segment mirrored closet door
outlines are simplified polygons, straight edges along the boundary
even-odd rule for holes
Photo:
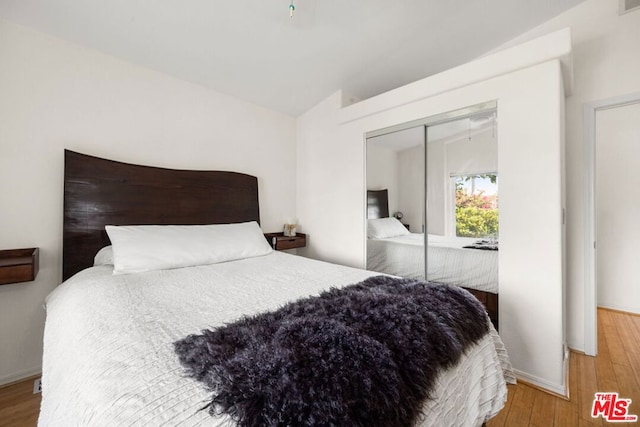
[[[470,290],[486,305],[493,305],[495,310],[488,310],[497,325],[499,206],[498,188],[499,184],[496,105],[492,102],[436,116],[369,134],[366,139],[367,201],[367,269],[393,275],[461,286]]]
[[[424,190],[425,176],[425,126],[418,126],[373,137],[367,139],[367,168],[367,269],[399,276],[424,280],[425,275],[424,235],[425,223],[425,194]]]

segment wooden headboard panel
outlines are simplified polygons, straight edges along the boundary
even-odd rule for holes
[[[93,265],[93,259],[99,249],[110,244],[104,225],[187,225],[233,223],[252,221],[259,221],[258,184],[256,177],[235,172],[213,171],[178,170],[128,164],[99,158],[65,150],[63,244],[63,281],[79,271]]]
[[[389,217],[388,196],[388,189],[382,190],[367,190],[367,218],[371,219]]]

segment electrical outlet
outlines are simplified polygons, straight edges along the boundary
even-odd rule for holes
[[[34,381],[33,392],[33,394],[41,393],[42,389],[42,385],[41,378],[39,378]]]

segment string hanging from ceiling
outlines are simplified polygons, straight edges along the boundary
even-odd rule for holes
[[[293,18],[294,16],[295,9],[294,0],[291,0],[289,7],[290,18]]]

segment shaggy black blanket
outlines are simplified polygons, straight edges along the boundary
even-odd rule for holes
[[[413,424],[430,392],[438,371],[455,365],[467,347],[476,342],[488,332],[487,317],[483,306],[465,290],[451,286],[378,276],[356,284],[290,303],[275,311],[244,318],[234,323],[187,337],[174,343],[175,350],[189,375],[205,383],[214,395],[206,407],[211,414],[227,413],[242,426],[406,426]]]

